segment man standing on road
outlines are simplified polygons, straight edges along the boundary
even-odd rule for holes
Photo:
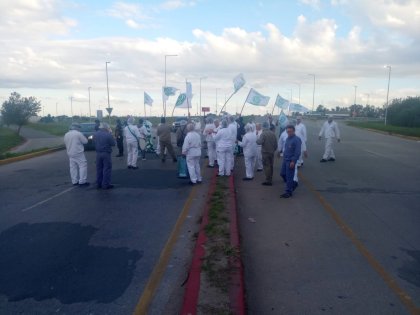
[[[175,155],[171,140],[171,127],[166,124],[166,120],[164,116],[161,119],[161,124],[158,126],[157,131],[157,135],[159,138],[160,149],[161,159],[164,163],[166,158],[164,153],[166,148],[171,156],[173,160],[173,162],[177,162],[177,159]]]
[[[294,181],[295,174],[296,164],[301,154],[301,145],[302,141],[295,133],[295,128],[292,124],[286,127],[286,131],[288,135],[284,147],[283,157],[283,161],[281,169],[281,176],[286,184],[285,193],[281,195],[281,198],[290,198],[297,186],[297,181]]]
[[[190,177],[190,182],[193,186],[197,183],[201,183],[202,181],[200,166],[201,148],[201,136],[195,129],[194,124],[190,123],[186,126],[187,132],[182,148],[182,154],[186,156],[187,165]]]
[[[242,179],[246,181],[253,180],[254,176],[255,163],[256,159],[257,151],[257,137],[255,132],[253,132],[253,128],[251,124],[247,124],[244,128],[246,134],[242,138],[242,142],[238,142],[239,146],[243,148],[244,159],[246,171],[246,176]]]
[[[127,121],[127,125],[124,129],[124,135],[126,140],[127,148],[127,168],[130,169],[138,169],[137,164],[139,143],[140,133],[136,125],[134,125],[135,122],[133,117],[129,117]]]
[[[302,142],[301,149],[302,151],[298,161],[297,162],[297,167],[299,167],[303,166],[303,158],[304,154],[306,158],[307,153],[306,145],[307,139],[307,132],[306,127],[302,122],[302,116],[298,115],[296,119],[295,134],[300,138]]]
[[[215,142],[212,135],[216,127],[213,122],[213,119],[209,117],[209,118],[206,119],[206,123],[207,122],[203,131],[203,134],[207,143],[208,159],[209,162],[208,165],[209,168],[214,168],[214,164],[216,159],[216,147]]]
[[[263,127],[263,131],[260,137],[257,141],[257,144],[261,145],[262,156],[263,162],[263,166],[266,178],[265,182],[261,184],[267,186],[272,186],[273,168],[274,158],[274,154],[277,149],[277,139],[273,131],[270,130],[270,125],[268,122],[264,122],[262,126]]]
[[[322,163],[329,161],[335,161],[335,155],[333,149],[333,143],[336,138],[339,143],[340,141],[340,132],[337,123],[333,120],[333,116],[329,114],[328,118],[328,122],[327,120],[323,125],[319,134],[319,140],[321,140],[324,136],[326,140],[325,147],[325,151],[323,157],[320,161]]]
[[[84,135],[80,131],[81,127],[80,124],[74,123],[70,126],[70,131],[67,132],[64,137],[64,141],[69,159],[70,165],[70,173],[73,186],[89,186],[89,183],[87,181],[87,161],[84,154],[84,147],[83,145],[88,143],[88,141]]]
[[[94,138],[96,153],[96,177],[97,189],[111,189],[114,187],[111,183],[112,160],[111,159],[112,147],[116,145],[116,143],[110,131],[110,126],[106,123],[101,123],[98,130],[95,134]]]
[[[231,172],[233,170],[234,166],[235,159],[234,158],[234,153],[236,145],[238,129],[238,124],[237,124],[234,116],[230,116],[229,118],[229,122],[230,122],[228,126],[228,130],[230,130],[231,136],[231,151],[229,155],[230,159]]]
[[[228,128],[228,123],[226,119],[221,120],[221,125],[220,129],[214,131],[213,135],[216,145],[218,163],[219,167],[219,171],[218,176],[230,176],[232,167],[231,164],[231,153],[232,147],[231,140],[232,136],[231,132]]]
[[[122,157],[123,155],[124,148],[123,143],[123,139],[124,135],[123,134],[123,129],[122,124],[120,119],[117,119],[117,123],[115,131],[115,137],[117,144],[117,148],[118,146],[119,154],[115,156],[118,157]]]

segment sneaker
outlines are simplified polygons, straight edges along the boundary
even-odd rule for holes
[[[223,177],[225,175],[221,174],[218,174],[217,177]]]
[[[262,169],[257,169],[257,172],[262,172],[264,170]]]
[[[126,168],[130,169],[134,168],[130,165]]]
[[[201,184],[202,182],[202,180],[197,180],[197,184]]]
[[[288,193],[285,193],[281,195],[280,198],[288,198],[292,197],[292,195]]]
[[[74,186],[78,186],[80,184],[76,183],[71,184]]]
[[[113,189],[114,187],[115,186],[111,184],[103,188],[105,190]]]
[[[270,182],[263,182],[262,185],[267,186],[272,186],[272,183]]]
[[[327,160],[325,159],[321,159],[320,162],[323,163],[327,162]]]
[[[85,183],[80,184],[77,186],[82,187],[87,187],[91,184],[89,182],[85,182]]]
[[[335,158],[329,158],[328,161],[330,161],[334,162],[335,160]]]
[[[189,181],[189,185],[193,186],[197,184],[191,181]]]
[[[253,178],[245,177],[244,176],[243,181],[249,181],[253,180]]]
[[[133,166],[130,168],[135,170],[139,168],[140,167],[134,166]]]

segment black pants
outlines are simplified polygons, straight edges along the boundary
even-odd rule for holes
[[[117,138],[117,146],[119,151],[119,155],[123,155],[124,149],[123,142],[123,138],[121,137],[119,138]]]

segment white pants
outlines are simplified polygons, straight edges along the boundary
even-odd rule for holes
[[[86,183],[87,179],[87,161],[85,157],[84,153],[79,153],[79,154],[69,157],[70,171],[71,179],[73,184],[82,184]]]
[[[230,164],[231,170],[233,170],[235,161],[234,153],[235,151],[235,147],[236,145],[234,144],[231,149],[230,151],[230,155],[229,160],[230,158]]]
[[[244,156],[244,159],[246,171],[246,177],[249,178],[253,178],[254,176],[254,171],[256,160],[256,156]]]
[[[219,170],[219,175],[225,175],[230,176],[232,167],[231,165],[232,157],[231,159],[232,153],[232,149],[233,148],[230,147],[226,148],[219,148],[217,151]]]
[[[257,146],[257,153],[256,160],[257,170],[263,170],[262,154],[261,150],[261,146]]]
[[[292,179],[296,182],[298,182],[298,165],[296,162],[295,167],[294,179]]]
[[[187,165],[190,177],[191,182],[196,183],[197,181],[201,182],[202,180],[200,166],[200,156],[188,156],[187,154],[186,159]]]
[[[209,164],[210,166],[214,166],[214,163],[216,159],[216,146],[214,141],[209,141],[207,142],[208,154]]]
[[[335,155],[333,149],[333,145],[335,138],[326,138],[325,149],[324,156],[323,154],[323,159],[325,159],[334,158],[335,160]]]
[[[301,166],[303,163],[303,159],[304,153],[307,149],[306,148],[306,143],[302,141],[301,148],[301,154],[296,164],[299,166]]]
[[[130,166],[136,167],[137,163],[138,153],[138,143],[136,142],[127,142],[127,165]]]

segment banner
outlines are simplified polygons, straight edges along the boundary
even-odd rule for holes
[[[190,102],[192,98],[193,97],[192,90],[192,84],[190,82],[186,82],[186,94]]]
[[[178,89],[174,87],[163,87],[162,89],[163,95],[163,99],[164,101],[168,100],[169,97],[175,95]]]
[[[286,115],[284,114],[283,110],[282,110],[279,116],[279,124],[280,128],[285,129],[288,124],[288,119]]]
[[[144,93],[144,104],[151,106],[153,105],[153,100],[145,91]]]
[[[178,97],[175,106],[177,108],[191,108],[191,104],[188,100],[188,97],[186,93],[181,93]]]
[[[309,110],[309,109],[300,104],[294,103],[290,103],[289,111],[296,112],[308,112]]]
[[[242,72],[233,79],[234,87],[234,93],[238,92],[245,84],[246,82],[244,78]]]
[[[251,89],[246,100],[247,103],[258,106],[265,106],[268,104],[270,97],[262,95],[252,88]]]
[[[276,98],[275,105],[276,106],[282,109],[288,109],[289,103],[289,101],[285,99],[278,94]]]

